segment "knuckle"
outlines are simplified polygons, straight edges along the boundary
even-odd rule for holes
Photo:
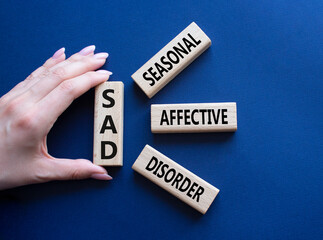
[[[15,99],[13,100],[7,104],[6,103],[5,111],[8,115],[9,114],[15,113],[19,109],[21,105],[21,101],[19,99]]]
[[[59,86],[61,91],[65,92],[69,94],[72,94],[74,91],[75,87],[73,82],[71,81],[66,81],[62,82]]]
[[[18,128],[18,129],[25,130],[29,130],[34,132],[37,128],[37,122],[35,118],[32,114],[28,113],[17,118],[14,122],[14,126]]]
[[[70,179],[73,180],[77,180],[83,178],[81,177],[81,173],[78,169],[74,169],[70,171]]]
[[[39,91],[36,86],[33,86],[31,87],[27,90],[25,94],[29,97],[31,96],[35,96]]]
[[[89,176],[88,172],[84,170],[88,163],[83,160],[79,159],[74,159],[76,160],[71,160],[74,164],[73,163],[74,167],[69,168],[69,175],[70,179],[76,180],[83,179],[89,177]]]
[[[62,79],[66,76],[66,72],[65,68],[61,67],[59,67],[55,69],[52,71],[52,74],[56,77],[60,79]]]
[[[47,66],[46,65],[46,64],[48,60],[47,61],[35,71],[40,72],[42,72],[48,70]]]
[[[24,80],[28,82],[33,80],[35,78],[35,74],[33,73],[32,73]]]
[[[19,83],[15,86],[15,89],[21,89],[26,87],[28,83],[28,81],[26,78],[25,80]]]
[[[38,68],[27,77],[26,80],[27,81],[29,82],[35,80],[33,79],[37,79],[40,76],[42,76],[43,72],[47,70],[47,69],[44,65]]]
[[[50,74],[50,72],[48,68],[44,68],[43,71],[42,70],[39,76],[39,78],[47,78]]]
[[[52,176],[51,172],[47,169],[47,167],[44,163],[44,161],[38,161],[37,167],[33,168],[33,170],[34,182],[38,183],[39,182],[46,182],[51,180]]]
[[[9,96],[8,98],[8,95],[5,95],[1,97],[0,100],[0,108],[4,108],[5,105],[8,100]]]

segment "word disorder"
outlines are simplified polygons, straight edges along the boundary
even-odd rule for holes
[[[133,79],[149,98],[151,98],[178,74],[193,61],[211,45],[211,41],[203,31],[199,28],[197,24],[193,22],[179,34],[147,62],[138,70],[132,75]]]
[[[237,118],[236,103],[200,103],[198,104],[155,104],[151,105],[151,131],[154,133],[169,133],[192,132],[214,132],[237,131]]]
[[[121,82],[105,82],[96,87],[95,92],[95,104],[94,127],[94,145],[93,160],[94,164],[105,166],[123,166],[123,121],[124,99],[124,84]]]
[[[211,204],[217,195],[219,190],[183,167],[148,145],[146,145],[132,167],[136,171],[172,194],[186,203],[200,212],[205,214]]]

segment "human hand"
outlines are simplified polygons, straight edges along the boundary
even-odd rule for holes
[[[66,59],[64,47],[59,50],[39,68],[32,73],[27,79],[21,82],[5,95],[0,98],[0,190],[29,184],[40,183],[55,180],[62,180],[92,178],[103,180],[108,180],[112,179],[104,168],[94,165],[89,160],[81,159],[74,160],[68,159],[60,159],[52,157],[47,150],[46,138],[50,130],[57,119],[73,101],[75,99],[93,87],[107,80],[112,73],[105,70],[94,71],[102,66],[106,61],[108,53],[100,53],[94,54],[95,46],[88,46],[79,52]]]

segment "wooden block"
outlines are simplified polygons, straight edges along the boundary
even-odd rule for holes
[[[193,22],[179,34],[170,42],[156,54],[138,70],[132,75],[133,79],[150,99],[152,97],[185,68],[201,54],[211,45],[211,41],[208,37],[198,26],[195,22]]]
[[[95,103],[94,126],[94,145],[93,160],[94,164],[104,166],[123,166],[123,121],[124,99],[124,84],[121,82],[105,82],[95,88]]]
[[[148,145],[146,145],[132,167],[136,171],[164,189],[200,212],[205,214],[211,204],[217,195],[219,190],[202,179],[178,164],[153,148]]]
[[[151,131],[154,133],[180,133],[203,132],[231,132],[237,130],[237,117],[236,102],[231,102],[229,103],[208,103],[186,104],[155,104],[151,105]]]

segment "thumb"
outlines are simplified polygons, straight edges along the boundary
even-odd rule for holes
[[[110,180],[113,178],[108,175],[107,171],[102,167],[95,165],[90,161],[85,159],[61,159],[56,158],[52,159],[47,159],[50,161],[48,165],[47,173],[47,177],[49,177],[48,181],[55,180],[76,180],[81,179],[92,178],[100,180]]]

